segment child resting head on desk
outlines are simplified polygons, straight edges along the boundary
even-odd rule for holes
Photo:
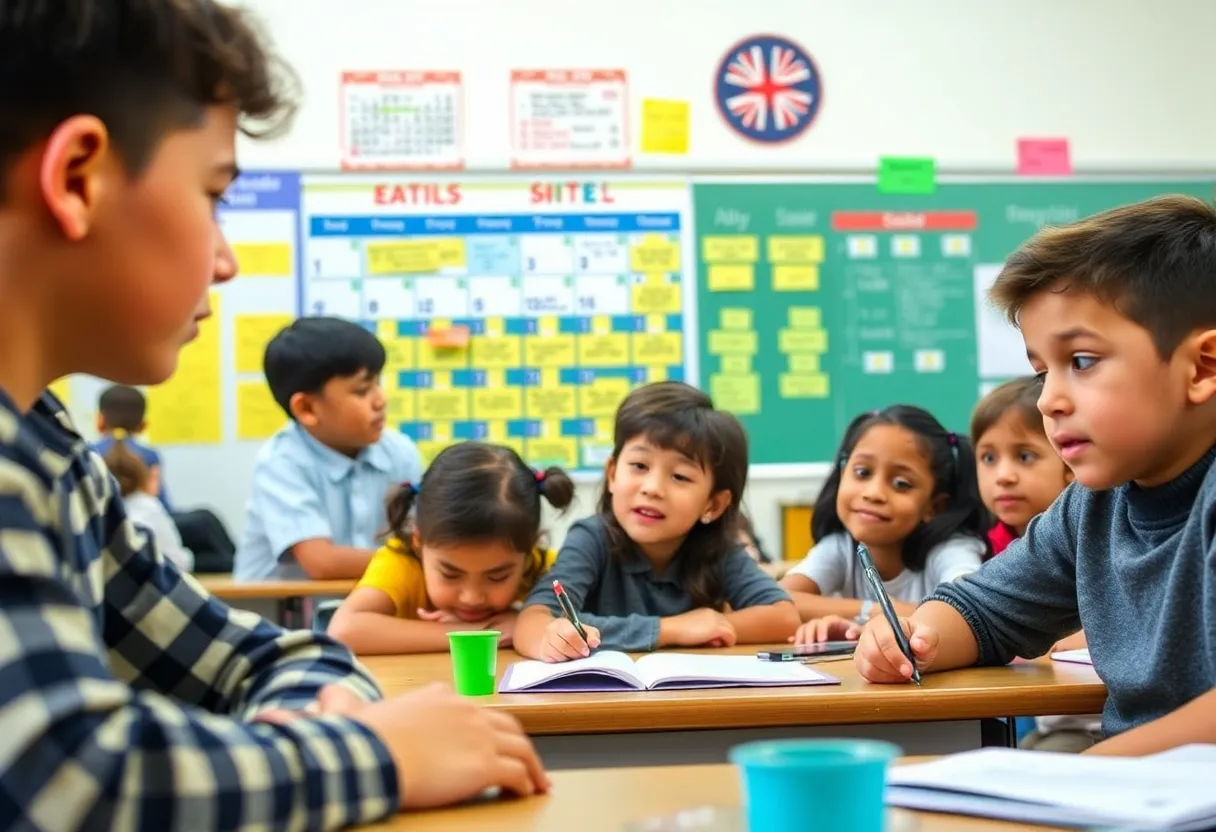
[[[816,542],[807,556],[782,579],[805,621],[792,639],[800,643],[856,638],[863,623],[882,609],[871,594],[854,550],[860,542],[866,545],[896,610],[908,615],[936,586],[978,569],[988,550],[985,534],[989,523],[977,486],[974,453],[967,438],[948,431],[931,413],[911,405],[896,405],[858,415],[846,429],[835,464],[818,497],[813,514],[812,533]]]
[[[571,526],[550,576],[559,580],[585,627],[586,642],[563,614],[550,580],[538,583],[526,603],[515,629],[515,649],[523,655],[548,661],[561,661],[587,656],[596,646],[625,651],[646,651],[665,646],[724,646],[785,640],[798,627],[797,613],[787,594],[752,560],[738,540],[737,515],[748,472],[747,438],[734,416],[714,409],[710,396],[684,383],[662,382],[637,388],[621,403],[616,416],[613,446],[598,514]]]
[[[388,516],[391,538],[373,557],[364,576],[330,621],[328,632],[360,654],[412,653],[448,650],[448,632],[491,628],[502,632],[501,646],[511,646],[517,605],[552,563],[540,543],[542,498],[561,511],[573,500],[574,484],[558,466],[535,472],[510,448],[468,440],[445,449],[436,457],[418,484],[405,483],[389,501]]]
[[[912,656],[905,656],[888,622],[872,618],[861,637],[855,659],[861,674],[871,682],[905,683],[915,660],[923,673],[979,664],[991,667],[1041,655],[1083,624],[1094,669],[1107,686],[1101,741],[1090,752],[1139,756],[1190,743],[1216,743],[1216,481],[1216,209],[1197,198],[1172,194],[1109,210],[1065,226],[1044,228],[1008,258],[990,293],[995,303],[1021,330],[1031,364],[1043,384],[1037,401],[1051,444],[1073,473],[1074,481],[1005,551],[968,576],[942,586],[902,624]]]

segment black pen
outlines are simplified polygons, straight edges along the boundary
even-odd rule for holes
[[[922,681],[911,646],[901,626],[884,584],[870,555],[864,544],[858,542],[856,552],[868,582],[879,603],[888,622],[893,630],[899,647],[911,664],[913,681],[920,687]]]
[[[553,586],[556,598],[565,616],[570,622],[585,642],[590,647],[587,639],[587,635],[581,623],[573,606],[560,582],[556,578],[553,582]]]

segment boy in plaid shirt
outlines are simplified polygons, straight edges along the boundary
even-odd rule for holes
[[[284,631],[253,614],[231,610],[164,559],[147,536],[127,519],[113,481],[45,386],[65,374],[86,373],[127,384],[157,384],[173,373],[179,348],[196,334],[210,286],[234,277],[236,265],[214,222],[215,208],[234,176],[237,125],[287,123],[286,71],[269,56],[245,14],[210,0],[0,0],[0,505],[0,818],[8,829],[328,829],[376,820],[403,807],[435,806],[464,799],[496,785],[527,795],[548,786],[530,741],[510,717],[477,709],[438,686],[384,702],[374,682],[345,649],[321,634]]]

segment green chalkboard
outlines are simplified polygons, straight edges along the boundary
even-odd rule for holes
[[[1043,225],[1064,223],[1115,206],[1170,192],[1213,198],[1213,178],[1153,179],[985,180],[941,177],[933,195],[880,194],[874,180],[836,178],[772,181],[734,179],[694,184],[698,292],[699,379],[719,405],[738,414],[749,431],[752,464],[814,463],[830,461],[845,426],[859,412],[896,403],[918,404],[932,411],[950,429],[965,432],[972,408],[983,385],[1016,375],[1026,367],[1020,341],[984,303],[984,293],[1005,257]]]

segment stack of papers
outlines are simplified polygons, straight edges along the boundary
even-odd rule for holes
[[[1208,829],[1216,825],[1216,796],[1210,783],[1216,767],[1216,745],[1194,745],[1143,758],[1122,758],[1052,753],[996,748],[963,753],[920,764],[893,767],[888,771],[887,804],[901,808],[985,817],[1034,824],[1078,827],[1101,826],[1179,832]]]

